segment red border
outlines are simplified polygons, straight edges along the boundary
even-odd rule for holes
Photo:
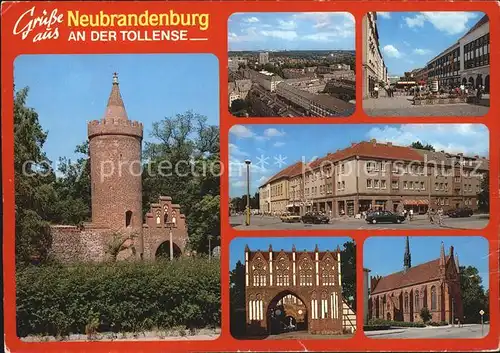
[[[403,117],[395,118],[385,117],[369,118],[361,108],[362,99],[358,99],[356,112],[349,118],[332,119],[310,118],[294,118],[285,120],[288,124],[398,123],[485,123],[490,131],[490,178],[492,206],[490,224],[482,231],[452,230],[421,231],[411,230],[403,234],[399,231],[318,230],[298,231],[239,231],[231,229],[227,213],[229,196],[227,175],[221,178],[222,284],[222,335],[214,341],[98,342],[25,343],[16,338],[15,299],[14,227],[13,112],[13,61],[20,54],[190,53],[214,53],[219,59],[221,96],[220,96],[221,162],[228,166],[228,131],[231,126],[237,124],[280,124],[285,122],[280,118],[252,119],[238,119],[227,113],[227,19],[233,12],[279,12],[285,8],[290,12],[313,11],[348,11],[355,16],[357,34],[361,32],[361,19],[367,11],[483,11],[489,15],[492,41],[491,62],[499,62],[500,48],[497,44],[500,31],[500,20],[498,3],[491,1],[470,2],[461,0],[456,2],[431,1],[351,1],[345,0],[333,2],[279,1],[268,0],[264,2],[251,1],[176,2],[120,2],[120,13],[133,13],[147,9],[151,12],[173,9],[179,12],[203,12],[211,14],[211,26],[205,33],[210,39],[204,42],[178,42],[167,45],[150,42],[120,43],[103,43],[91,42],[79,46],[63,41],[68,29],[61,26],[61,39],[36,43],[13,36],[12,31],[14,24],[19,16],[34,5],[50,12],[56,7],[61,13],[69,9],[95,13],[101,10],[109,13],[116,12],[116,4],[109,2],[36,2],[2,3],[2,10],[2,118],[3,185],[4,197],[4,277],[6,345],[13,352],[108,351],[232,351],[243,349],[251,351],[378,351],[382,350],[401,351],[429,351],[433,350],[466,351],[494,350],[499,348],[499,331],[500,327],[499,300],[498,256],[489,256],[490,282],[491,327],[489,335],[481,339],[462,339],[446,340],[442,339],[416,340],[380,340],[368,339],[359,329],[353,339],[332,341],[322,340],[292,341],[238,341],[232,338],[229,332],[229,243],[234,237],[291,236],[349,236],[356,240],[358,250],[357,257],[357,293],[363,293],[362,251],[364,240],[369,236],[423,235],[452,236],[483,235],[490,241],[490,253],[498,252],[500,215],[497,180],[499,180],[500,140],[499,106],[493,98],[489,113],[484,117],[445,117],[419,118]],[[491,90],[494,94],[500,90],[499,71],[495,63],[491,69]],[[357,54],[356,72],[361,73],[361,42],[357,36],[356,49]],[[358,323],[362,322],[363,296],[357,295]],[[361,97],[361,80],[357,79],[356,96]]]

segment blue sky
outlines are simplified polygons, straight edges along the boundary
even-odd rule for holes
[[[87,121],[102,118],[111,89],[113,72],[118,72],[121,92],[130,120],[140,120],[144,125],[146,141],[153,123],[189,110],[207,116],[209,124],[219,125],[219,87],[218,60],[214,55],[154,54],[150,55],[28,55],[18,57],[14,64],[14,79],[17,90],[29,85],[30,89],[27,105],[37,110],[42,127],[49,132],[47,141],[44,148],[49,158],[54,162],[61,156],[74,157],[75,146],[87,140]]]
[[[489,277],[488,271],[489,251],[488,242],[485,238],[477,236],[478,237],[436,237],[427,236],[425,237],[410,237],[410,244],[411,262],[413,266],[439,258],[440,254],[441,242],[444,242],[445,253],[448,255],[450,246],[454,246],[454,253],[458,255],[459,262],[460,266],[473,266],[477,268],[482,279],[482,283],[485,289],[488,289]],[[371,237],[366,240],[364,244],[363,255],[363,266],[371,270],[370,276],[380,275],[382,276],[403,270],[403,259],[405,248],[405,241],[406,237]],[[497,255],[492,252],[491,256]]]
[[[353,142],[365,141],[374,138],[382,142],[392,142],[397,145],[407,146],[416,141],[432,144],[438,150],[443,150],[453,153],[461,152],[473,156],[477,154],[484,156],[488,156],[489,142],[488,130],[484,125],[476,124],[417,124],[395,125],[357,124],[337,124],[301,125],[236,125],[231,128],[229,137],[230,165],[230,197],[242,196],[246,191],[246,169],[243,161],[249,158],[252,162],[250,172],[250,183],[251,193],[256,192],[261,185],[269,178],[285,167],[303,159],[307,162],[311,161],[315,157],[321,157],[331,152],[348,147]]]
[[[251,251],[260,250],[268,251],[269,245],[271,245],[275,251],[280,251],[281,249],[291,251],[293,245],[296,246],[297,251],[303,251],[304,249],[312,252],[317,244],[320,251],[332,250],[336,250],[338,245],[343,250],[343,244],[349,241],[352,241],[352,238],[346,237],[286,237],[276,238],[237,238],[231,241],[230,246],[230,270],[234,269],[237,261],[241,261],[244,265],[245,254],[244,256],[245,245],[248,245]]]
[[[355,19],[350,13],[342,12],[317,12],[285,13],[238,13],[231,16],[228,21],[228,45],[230,51],[277,50],[355,50]]]
[[[403,75],[407,71],[425,66],[427,62],[449,47],[470,29],[484,14],[480,12],[450,12],[378,12],[377,23],[380,39],[380,48],[390,75]]]

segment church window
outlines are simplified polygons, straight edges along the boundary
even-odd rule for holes
[[[405,293],[404,296],[404,308],[405,312],[408,312],[409,310],[409,298],[408,293]]]
[[[157,210],[156,213],[156,224],[159,225],[161,224],[160,211],[161,210]]]
[[[313,265],[311,260],[307,258],[304,258],[299,266],[299,285],[302,286],[312,286],[313,270]]]
[[[126,228],[127,227],[131,226],[132,216],[132,210],[131,212],[130,210],[125,213]]]
[[[436,288],[437,287],[433,286],[431,288],[431,310],[436,310],[437,308],[437,299]]]
[[[256,286],[266,286],[266,269],[264,264],[260,257],[255,262],[253,270],[253,285]]]
[[[415,310],[418,311],[420,310],[420,302],[419,293],[417,289],[415,292]]]
[[[335,276],[334,275],[334,266],[332,260],[328,257],[322,264],[321,270],[322,276],[322,284],[325,285],[329,286],[334,285]]]
[[[276,267],[276,278],[277,280],[276,285],[279,286],[288,286],[289,284],[289,265],[287,260],[283,257],[281,257],[278,261],[278,263]]]
[[[168,207],[166,204],[164,207],[164,224],[167,224],[168,222]]]

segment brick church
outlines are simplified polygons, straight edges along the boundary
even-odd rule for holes
[[[379,276],[370,277],[369,315],[370,319],[380,319],[392,321],[421,322],[420,311],[426,306],[432,316],[431,321],[452,323],[453,319],[463,321],[463,311],[460,285],[458,256],[454,252],[454,248],[450,245],[449,253],[445,254],[444,242],[441,244],[440,255],[437,259],[412,267],[409,240],[407,236],[404,257],[404,270],[383,277]]]
[[[110,248],[115,247],[116,259],[140,259],[151,260],[163,256],[173,258],[181,255],[185,250],[188,238],[185,217],[180,211],[180,205],[174,203],[171,197],[160,196],[158,202],[150,205],[150,210],[146,215],[144,221],[142,207],[142,150],[143,126],[141,122],[129,120],[121,94],[116,72],[113,77],[112,87],[103,118],[89,122],[88,127],[91,179],[91,198],[92,220],[81,227],[58,225],[51,226],[52,243],[51,254],[61,262],[89,261],[98,262],[109,258]]]
[[[259,250],[251,251],[247,245],[245,251],[245,270],[246,324],[248,335],[260,335],[277,334],[289,329],[300,330],[305,330],[313,334],[342,334],[346,332],[353,333],[356,328],[356,315],[344,299],[342,293],[341,252],[339,248],[332,251],[319,251],[317,245],[314,251],[299,251],[293,246],[291,251],[274,251],[270,245],[268,250]]]

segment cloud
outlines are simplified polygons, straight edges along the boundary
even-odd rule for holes
[[[465,32],[468,28],[467,24],[472,19],[477,18],[477,14],[472,12],[456,12],[446,11],[444,12],[422,12],[412,17],[405,17],[404,19],[408,28],[414,28],[423,27],[426,22],[429,22],[436,29],[450,35],[456,35]]]
[[[429,49],[425,49],[417,48],[413,50],[413,53],[419,55],[426,55],[430,53],[431,51]]]
[[[293,40],[297,39],[298,36],[296,32],[294,31],[273,30],[272,30],[270,31],[261,31],[260,34],[267,37],[271,37],[286,40]]]
[[[390,19],[391,17],[391,16],[390,12],[377,12],[377,15],[382,18],[386,19]]]
[[[240,138],[250,138],[255,137],[255,133],[251,131],[251,129],[243,125],[234,125],[230,130],[230,134],[232,134]]]
[[[373,138],[380,141],[391,142],[397,145],[407,146],[414,142],[419,141],[425,144],[431,144],[438,151],[442,150],[452,153],[463,153],[467,155],[477,155],[488,156],[489,146],[489,136],[488,129],[484,125],[478,124],[406,124],[398,127],[388,126],[372,128],[367,134],[367,138]]]
[[[406,42],[408,41],[403,41],[403,44],[407,46],[411,46],[410,43]]]
[[[404,17],[404,20],[409,28],[422,27],[424,26],[426,20],[425,16],[421,14],[417,14],[416,16],[412,18],[410,17]]]
[[[261,21],[257,18],[258,17],[253,16],[251,17],[245,18],[243,21],[247,23],[256,23]]]
[[[275,142],[273,146],[276,147],[281,147],[285,145],[287,143],[280,141],[276,141],[278,142]]]
[[[396,48],[392,45],[389,44],[389,45],[384,46],[382,50],[388,57],[399,58],[402,56],[402,53]]]
[[[229,26],[228,36],[228,40],[231,45],[237,45],[237,43],[246,43],[244,44],[270,42],[274,39],[287,43],[294,41],[334,42],[338,42],[345,39],[354,39],[355,29],[354,17],[351,14],[342,12],[330,13],[325,13],[307,12],[303,13],[288,14],[284,13],[268,14],[246,14],[246,17],[236,16],[232,17],[232,21]]]
[[[285,30],[292,30],[296,28],[297,26],[297,24],[292,20],[289,21],[281,20],[282,19],[278,20],[278,25],[280,29]]]
[[[229,152],[230,156],[239,157],[248,157],[249,155],[248,153],[241,150],[237,145],[230,143],[229,146]]]
[[[264,130],[264,136],[269,137],[275,137],[284,136],[285,134],[285,133],[282,129],[282,132],[275,128],[267,128],[269,129]]]

